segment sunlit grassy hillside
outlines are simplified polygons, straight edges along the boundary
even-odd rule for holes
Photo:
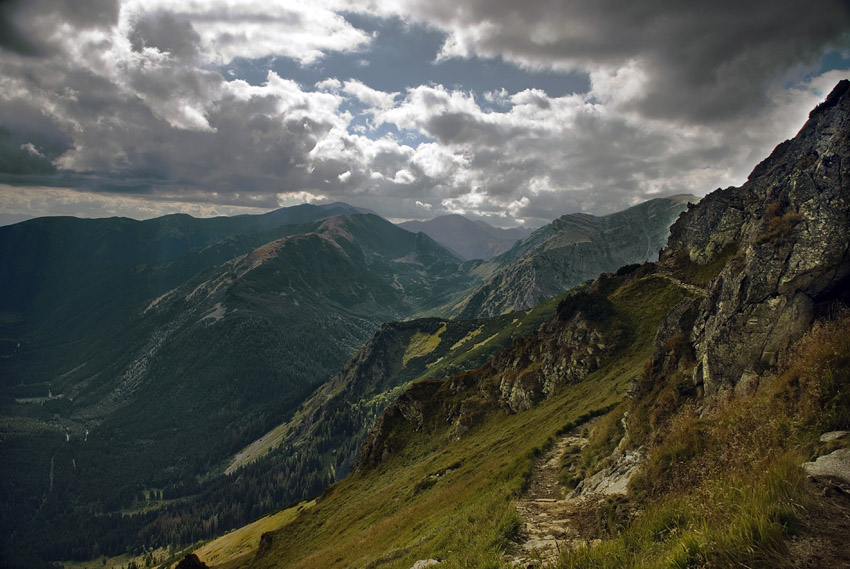
[[[416,386],[427,421],[418,430],[412,425],[398,424],[393,434],[398,452],[374,466],[366,466],[328,489],[316,505],[266,539],[251,567],[410,567],[418,559],[441,558],[447,567],[497,565],[520,524],[513,502],[524,490],[534,457],[565,427],[574,426],[622,400],[631,380],[640,373],[651,348],[651,333],[668,309],[687,294],[681,287],[654,276],[629,278],[618,275],[598,288],[614,308],[607,318],[621,326],[628,341],[610,357],[608,364],[581,383],[564,386],[559,393],[526,412],[510,413],[481,399],[475,382],[427,382]],[[445,409],[458,406],[479,407],[477,424],[459,437],[444,419]]]

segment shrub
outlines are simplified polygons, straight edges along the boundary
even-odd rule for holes
[[[583,290],[575,294],[569,295],[560,302],[557,309],[558,317],[562,322],[568,320],[578,313],[591,322],[599,323],[604,322],[612,318],[615,314],[615,308],[609,299],[598,293]]]

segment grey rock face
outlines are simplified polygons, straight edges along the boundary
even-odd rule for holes
[[[768,158],[757,166],[743,187],[718,190],[687,211],[673,226],[667,248],[662,252],[661,265],[671,265],[676,257],[686,254],[690,261],[702,266],[712,261],[726,246],[735,243],[739,251],[708,285],[706,296],[700,303],[690,336],[697,362],[693,378],[710,395],[729,390],[742,380],[776,363],[777,355],[809,328],[818,310],[838,296],[847,294],[850,266],[850,81],[841,81],[824,103],[812,111],[808,122],[793,140],[780,144]]]
[[[840,439],[846,436],[850,435],[850,431],[833,431],[822,434],[818,441],[822,442],[829,442]]]
[[[449,424],[453,437],[460,437],[479,420],[485,410],[502,409],[512,412],[527,410],[556,392],[560,386],[581,381],[604,364],[606,359],[622,342],[622,332],[605,330],[578,311],[565,321],[555,315],[530,336],[516,340],[511,346],[495,354],[488,364],[477,370],[460,374],[443,381],[427,380],[415,383],[385,409],[361,447],[360,455],[352,469],[360,470],[384,460],[397,451],[405,444],[404,432],[426,432]]]
[[[573,492],[572,496],[577,496],[597,494],[606,495],[626,494],[629,482],[646,460],[646,453],[644,449],[640,448],[622,452],[613,463],[580,483]]]
[[[513,412],[530,409],[533,405],[551,395],[562,385],[579,382],[603,365],[605,358],[618,344],[619,336],[615,334],[605,334],[599,326],[576,314],[565,324],[552,319],[543,325],[533,336],[534,341],[532,349],[518,352],[510,351],[501,352],[494,357],[493,366],[498,370],[509,371],[500,375],[499,396]],[[536,373],[512,374],[510,370],[526,368],[530,365]]]

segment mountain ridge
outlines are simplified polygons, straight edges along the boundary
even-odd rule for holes
[[[601,273],[613,271],[624,265],[652,260],[666,240],[670,225],[687,206],[682,197],[653,199],[620,212],[600,217],[582,213],[564,215],[518,242],[508,251],[474,268],[472,272],[483,277],[484,282],[451,309],[460,318],[491,316],[513,310],[523,310]]]
[[[226,523],[239,525],[290,491],[299,500],[306,493],[316,495],[328,481],[317,467],[310,476],[283,489],[273,480],[257,485],[254,475],[243,477],[254,486],[228,488],[222,483],[203,485],[198,481],[214,477],[221,461],[292,414],[318,385],[333,375],[385,320],[397,320],[441,302],[441,294],[468,287],[469,278],[458,272],[459,259],[426,236],[406,231],[373,214],[351,213],[261,232],[264,243],[254,247],[254,236],[226,238],[249,251],[204,269],[157,297],[135,296],[101,333],[100,344],[78,343],[69,347],[78,360],[43,361],[58,366],[61,372],[36,383],[9,383],[15,376],[4,376],[3,415],[32,417],[7,433],[3,448],[14,464],[53,463],[48,508],[10,509],[17,499],[4,492],[3,527],[25,527],[56,551],[75,552],[79,534],[61,534],[56,524],[65,516],[88,520],[74,526],[101,530],[100,546],[114,548],[147,524],[160,524],[172,506],[182,516],[201,516],[191,500],[206,491],[228,501],[242,500],[246,505],[230,513]],[[12,471],[7,464],[1,472],[25,500],[40,494],[42,468],[35,465]],[[144,506],[136,521],[110,525],[110,515],[90,521],[85,511],[114,512]],[[25,339],[23,348],[1,363],[37,376],[27,362],[34,352]],[[157,533],[155,539],[182,542],[190,536],[173,529]],[[143,265],[130,267],[130,274],[151,269]],[[278,240],[265,242],[265,236],[282,234]],[[225,243],[222,255],[234,250]],[[26,538],[20,548],[33,546]],[[28,397],[37,403],[19,403]],[[204,254],[201,248],[189,257]]]

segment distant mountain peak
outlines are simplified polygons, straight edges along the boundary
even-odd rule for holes
[[[447,214],[425,221],[412,220],[398,224],[399,226],[410,231],[424,233],[465,260],[474,259],[489,259],[509,249],[520,239],[530,234],[534,230],[520,227],[507,229],[495,227],[482,220],[473,220],[458,214]]]

